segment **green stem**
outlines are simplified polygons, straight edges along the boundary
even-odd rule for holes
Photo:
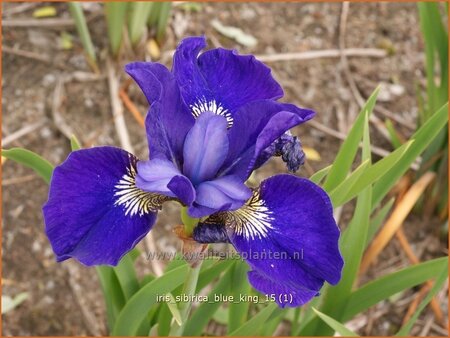
[[[187,212],[187,208],[185,207],[184,206],[181,210],[181,219],[184,225],[184,229],[186,237],[187,236],[191,236],[194,228],[198,225],[199,219],[190,217]]]
[[[182,294],[189,296],[190,300],[194,294],[196,290],[199,274],[202,264],[202,260],[200,260],[195,267],[191,267],[188,272],[185,282],[183,286]],[[192,302],[190,301],[180,303],[179,307],[179,311],[181,319],[181,323],[180,325],[176,322],[174,322],[169,334],[169,336],[180,336],[182,335],[191,310]],[[184,227],[184,231],[186,236],[191,236],[194,228],[198,225],[199,219],[193,218],[188,215],[186,206],[181,209],[181,217]]]
[[[192,303],[190,300],[185,302],[181,302],[179,306],[179,310],[181,319],[181,326],[176,322],[174,322],[169,334],[169,336],[180,336],[182,335],[187,321],[189,316]],[[187,278],[184,284],[182,294],[189,296],[189,299],[194,295],[196,290],[198,278],[202,263],[200,260],[196,267],[189,269],[188,273]]]

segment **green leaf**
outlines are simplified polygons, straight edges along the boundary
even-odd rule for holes
[[[287,312],[286,309],[284,309],[280,311],[274,311],[272,315],[263,326],[261,335],[264,336],[273,336],[275,331],[276,331],[280,324],[283,320]]]
[[[170,299],[170,301],[166,303],[172,315],[172,316],[178,324],[179,325],[181,326],[182,324],[182,320],[181,315],[174,297],[171,293],[168,293],[168,295]]]
[[[110,41],[110,45],[113,55],[117,55],[120,49],[121,44],[122,40],[122,35],[126,17],[128,4],[127,2],[105,2],[105,12],[107,24],[109,41]]]
[[[135,335],[142,321],[150,309],[157,301],[157,296],[165,294],[170,292],[184,282],[189,266],[182,266],[175,269],[147,284],[138,291],[134,295],[126,304],[117,318],[113,331],[113,335],[120,336]]]
[[[172,319],[171,313],[167,303],[162,303],[161,305],[161,309],[159,313],[157,321],[158,323],[158,336],[168,336],[170,331]]]
[[[201,304],[193,314],[191,318],[187,322],[185,329],[183,333],[186,336],[198,336],[202,335],[204,329],[214,314],[222,304],[221,302],[214,302],[214,295],[224,295],[229,293],[232,279],[231,278],[232,273],[234,269],[230,267],[221,278],[209,294],[209,301],[201,303]]]
[[[374,183],[385,175],[390,175],[390,171],[394,166],[397,163],[402,160],[402,158],[415,140],[407,142],[391,153],[365,170],[364,170],[363,174],[358,176],[353,184],[349,182],[347,191],[341,194],[337,194],[336,199],[333,204],[335,207],[346,203],[356,196],[366,187]]]
[[[353,291],[348,300],[347,305],[340,320],[345,321],[350,320],[353,316],[366,310],[370,307],[385,299],[397,293],[423,283],[436,277],[437,273],[443,270],[448,265],[448,257],[441,257],[409,267],[382,277],[374,281],[368,283]]]
[[[276,303],[271,303],[263,309],[254,316],[249,320],[234,331],[227,335],[230,336],[251,336],[258,335],[258,333],[261,329],[263,325],[268,319],[275,311],[282,311],[278,307]]]
[[[88,59],[89,64],[96,70],[98,69],[96,62],[96,56],[94,46],[92,42],[91,37],[86,21],[82,8],[80,3],[76,2],[69,2],[68,4],[70,12],[75,22],[76,27]]]
[[[75,151],[81,149],[81,146],[79,141],[75,135],[72,135],[70,139],[70,142],[72,151]]]
[[[441,108],[431,117],[428,120],[410,139],[415,141],[406,151],[402,157],[402,160],[397,162],[388,173],[378,180],[374,187],[373,191],[372,208],[375,208],[390,190],[393,186],[408,169],[415,160],[427,147],[445,125],[448,121],[448,103],[447,103]]]
[[[331,317],[321,312],[314,308],[313,307],[313,311],[328,325],[338,333],[342,336],[358,336],[358,335],[349,329],[347,328],[341,323],[337,321]]]
[[[395,198],[391,198],[372,218],[369,226],[366,243],[366,248],[370,242],[373,238],[383,223],[384,219],[385,220],[387,215],[390,211],[395,201]]]
[[[125,303],[125,298],[116,275],[112,267],[106,266],[97,266],[96,269],[102,290],[105,302],[106,307],[108,327],[111,332],[114,325],[117,316]]]
[[[332,317],[341,320],[342,310],[352,289],[355,280],[357,276],[362,256],[364,252],[371,212],[372,186],[369,185],[358,195],[357,202],[353,217],[343,235],[340,242],[340,247],[342,256],[345,263],[342,272],[342,276],[340,281],[336,286],[328,288],[326,294],[321,310]],[[362,156],[362,161],[370,161],[371,154],[368,115],[366,112],[363,125]],[[328,328],[322,326],[317,328],[316,335],[327,335],[331,334]]]
[[[127,301],[136,293],[139,288],[139,283],[136,274],[133,261],[129,254],[126,254],[121,260],[118,265],[114,268],[114,272],[115,272],[120,285],[126,300]]]
[[[329,196],[332,202],[333,207],[335,208],[343,204],[342,202],[345,197],[349,192],[353,186],[357,183],[361,176],[365,176],[367,171],[370,167],[370,160],[367,160],[362,163],[343,181],[334,189],[330,193],[329,191]]]
[[[399,336],[408,336],[411,329],[414,324],[417,320],[420,314],[436,294],[440,290],[442,289],[443,285],[448,277],[448,266],[445,266],[432,288],[428,294],[419,305],[414,313],[408,321],[400,330],[396,335]]]
[[[402,144],[402,143],[394,126],[391,120],[389,119],[388,118],[385,122],[385,124],[387,131],[388,131],[391,143],[395,149],[400,147]]]
[[[231,283],[233,286],[231,294],[235,299],[239,299],[239,295],[250,294],[250,286],[247,280],[247,273],[249,269],[247,264],[241,260],[237,261],[232,270],[232,281]],[[229,316],[227,332],[229,333],[234,331],[246,321],[250,303],[248,302],[240,302],[236,303],[231,303],[229,306]]]
[[[152,6],[149,13],[147,23],[150,28],[156,27],[161,10],[162,2],[154,2],[152,5]]]
[[[40,156],[35,153],[25,149],[21,148],[13,148],[8,150],[2,149],[1,155],[11,160],[15,161],[28,167],[32,169],[40,176],[44,179],[46,183],[50,183],[51,178],[53,170],[53,165],[49,162]]]
[[[159,14],[156,33],[156,37],[157,41],[161,43],[165,35],[166,29],[167,29],[168,21],[170,16],[170,12],[172,4],[171,2],[161,2],[161,6],[159,10]]]
[[[131,6],[131,15],[129,21],[129,31],[130,39],[133,45],[136,45],[139,41],[143,33],[146,28],[146,24],[148,16],[152,7],[152,2],[146,2],[140,1],[142,2],[133,2]]]
[[[373,109],[380,88],[378,86],[369,98],[356,119],[348,135],[342,145],[327,176],[326,180],[323,186],[326,191],[330,191],[339,185],[345,178],[350,169],[356,155],[363,132],[364,122],[367,116],[369,116]]]
[[[331,168],[331,165],[321,169],[312,175],[309,179],[316,184],[319,184],[325,177],[329,172]]]
[[[219,260],[206,269],[202,270],[200,273],[199,279],[197,284],[196,293],[197,293],[205,287],[221,274],[221,273],[227,269],[236,262],[235,261],[235,260],[230,259],[226,259],[224,260]]]

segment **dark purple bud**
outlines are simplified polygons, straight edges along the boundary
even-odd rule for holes
[[[223,224],[209,223],[200,223],[194,228],[192,236],[195,241],[199,243],[230,243],[228,236],[225,226]]]
[[[283,161],[285,162],[289,171],[294,172],[298,170],[300,166],[304,164],[305,155],[302,149],[301,144],[298,138],[293,136],[289,131],[285,133],[263,151],[257,159],[255,163],[255,169],[256,169],[263,165],[270,157],[275,156],[281,156]]]

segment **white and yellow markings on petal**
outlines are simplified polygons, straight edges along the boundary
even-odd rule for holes
[[[259,189],[258,189],[253,192],[253,196],[248,200],[246,204],[239,209],[234,211],[224,213],[225,224],[233,229],[236,234],[243,237],[248,240],[261,239],[267,237],[269,230],[273,228],[272,221],[274,220],[272,211],[265,205],[265,201],[261,199]]]
[[[135,180],[136,174],[135,163],[131,162],[129,167],[127,167],[127,171],[115,186],[115,191],[114,195],[117,199],[114,204],[117,206],[123,206],[126,216],[133,216],[139,213],[139,216],[160,210],[163,202],[170,198],[162,195],[146,192],[138,188]]]
[[[233,118],[230,112],[219,103],[214,100],[209,101],[204,97],[197,100],[196,104],[189,105],[192,111],[192,115],[197,118],[204,112],[209,112],[213,113],[217,115],[223,116],[227,119],[228,127],[229,129],[233,124]]]

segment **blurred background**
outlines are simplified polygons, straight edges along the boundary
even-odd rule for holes
[[[445,7],[435,4],[428,8],[412,3],[207,3],[178,2],[174,3],[41,3],[2,3],[2,113],[2,148],[24,147],[40,154],[55,165],[63,161],[70,151],[70,136],[74,134],[85,148],[94,145],[115,145],[130,149],[142,159],[148,156],[145,133],[142,122],[148,106],[142,93],[123,71],[123,66],[130,61],[143,60],[160,62],[170,67],[174,48],[184,36],[206,34],[210,48],[221,46],[238,50],[242,54],[254,54],[272,68],[275,77],[286,91],[283,101],[314,109],[317,113],[315,120],[292,130],[304,145],[308,161],[297,174],[305,177],[330,164],[363,103],[377,86],[381,87],[371,126],[374,159],[379,159],[400,145],[432,113],[448,99],[447,56],[442,56],[447,32],[440,22],[447,22]],[[104,306],[95,271],[72,261],[57,264],[45,235],[41,208],[47,197],[48,185],[29,169],[2,158],[3,226],[2,257],[3,335],[106,335]],[[411,264],[411,256],[405,248],[411,248],[419,261],[447,254],[447,134],[443,134],[438,142],[400,183],[409,187],[425,164],[438,174],[437,184],[427,190],[427,198],[419,202],[402,226],[408,246],[394,237],[362,279],[361,283]],[[420,294],[419,288],[395,296],[353,319],[347,326],[363,335],[388,335],[395,332],[407,318]],[[168,203],[154,228],[153,237],[142,243],[145,250],[176,251],[179,244],[172,233],[172,227],[180,223],[178,205]],[[436,297],[437,307],[427,307],[412,330],[413,335],[448,335],[443,318],[447,318],[447,285]],[[257,180],[286,170],[280,158],[275,158],[256,173]],[[335,214],[344,229],[354,207],[352,202]],[[151,263],[141,256],[138,261],[141,273],[152,271],[165,262]],[[220,319],[210,325],[209,334],[220,334]]]

